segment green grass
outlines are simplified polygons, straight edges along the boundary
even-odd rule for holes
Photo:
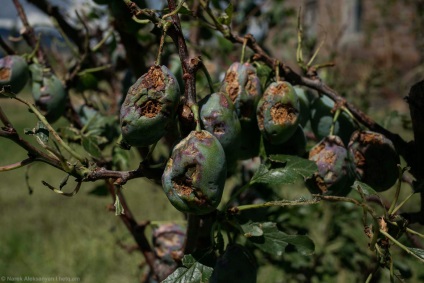
[[[80,191],[76,196],[69,198],[56,194],[40,183],[43,179],[56,187],[66,174],[43,163],[35,163],[29,170],[29,181],[34,192],[30,196],[25,180],[26,167],[12,171],[0,173],[0,221],[1,225],[0,242],[0,276],[71,277],[79,277],[82,282],[136,282],[142,275],[143,270],[138,266],[144,261],[142,254],[136,251],[130,254],[118,245],[118,241],[128,245],[134,245],[134,241],[121,221],[113,212],[108,211],[107,206],[112,204],[112,198],[108,196],[99,197],[88,193],[97,185],[102,185],[102,180],[95,183],[84,183]],[[148,220],[168,221],[182,218],[182,214],[169,205],[167,200],[161,189],[150,182],[142,179],[130,181],[125,187],[124,192],[138,221]],[[25,106],[7,99],[1,99],[0,104],[20,134],[26,128],[32,128],[36,125],[32,114],[27,111]],[[0,139],[0,166],[16,162],[26,157],[26,152],[8,140]],[[64,190],[72,190],[75,183],[72,179]],[[31,141],[31,136],[25,138]]]

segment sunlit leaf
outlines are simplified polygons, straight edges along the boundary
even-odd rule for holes
[[[268,222],[258,223],[263,231],[263,235],[258,237],[250,237],[248,238],[252,243],[263,251],[270,254],[278,256],[282,255],[285,251],[285,248],[290,244],[294,246],[301,254],[306,255],[311,255],[314,251],[315,247],[313,242],[308,236],[302,235],[289,235],[279,230],[276,223]]]
[[[198,262],[190,255],[185,255],[182,261],[185,266],[178,268],[162,282],[165,283],[198,283],[209,282],[209,279],[213,272],[213,268],[204,265]]]

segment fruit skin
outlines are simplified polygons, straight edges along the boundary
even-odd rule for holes
[[[232,101],[222,92],[217,92],[207,96],[199,102],[200,110],[200,118],[204,129],[211,133],[218,139],[222,146],[226,155],[227,159],[235,159],[240,145],[241,126]]]
[[[300,109],[299,100],[295,91],[291,84],[285,81],[272,82],[265,91],[263,96],[260,100],[257,107],[257,118],[259,129],[264,137],[272,144],[280,144],[286,142],[295,132],[299,124],[299,113]]]
[[[256,115],[256,107],[262,95],[262,91],[259,79],[257,75],[256,70],[251,64],[245,63],[235,62],[228,69],[220,90],[227,94],[232,101],[235,107],[237,115],[240,121],[242,132],[239,154],[239,159],[247,159],[258,155],[260,143],[260,134],[257,126]]]
[[[255,259],[253,255],[244,247],[240,245],[236,244],[229,244],[224,254],[218,259],[211,277],[210,280],[211,283],[225,283],[229,282],[236,283],[255,283],[257,279],[257,264]]]
[[[299,99],[300,112],[299,117],[300,121],[299,122],[302,127],[305,127],[310,118],[311,106],[311,102],[313,101],[314,97],[310,90],[306,89],[306,90],[300,87],[296,86],[294,86],[294,88]]]
[[[36,105],[41,111],[46,118],[48,122],[52,123],[58,120],[64,113],[66,108],[67,98],[67,92],[62,82],[57,76],[50,72],[44,72],[42,66],[37,64],[31,64],[29,68],[31,70],[32,80],[32,94]]]
[[[392,187],[397,181],[399,174],[398,164],[400,164],[400,159],[392,142],[383,135],[382,134],[370,131],[355,131],[352,135],[348,148],[355,164],[355,172],[359,180],[369,185],[378,192],[384,191]]]
[[[274,154],[294,155],[301,156],[305,155],[306,151],[307,140],[305,134],[301,125],[299,124],[294,134],[285,142],[281,144],[275,145],[271,144],[264,138],[264,146],[267,156]]]
[[[322,139],[330,134],[330,129],[332,124],[334,113],[333,115],[332,111],[335,105],[334,101],[326,96],[321,96],[313,101],[311,105],[311,116],[310,118],[312,131],[318,139]],[[344,112],[341,112],[335,124],[334,130],[333,134],[338,136],[342,139],[343,143],[347,146],[350,138],[352,134],[356,129],[355,125],[351,118]]]
[[[177,81],[173,74],[164,66],[152,66],[147,73],[141,76],[130,88],[120,111],[120,122],[123,139],[130,145],[139,147],[151,145],[164,136],[174,116],[179,103],[180,91]]]
[[[162,176],[162,185],[163,189],[171,203],[174,207],[183,212],[196,214],[200,215],[212,212],[220,203],[224,187],[227,172],[226,169],[226,160],[224,151],[218,140],[208,131],[202,130],[201,132],[193,131],[175,146]]]
[[[328,136],[323,139],[316,145],[312,148],[309,154],[309,160],[315,161],[318,167],[318,171],[310,178],[306,180],[306,185],[310,192],[314,194],[345,196],[351,191],[351,186],[355,179],[353,172],[353,166],[349,154],[342,141],[339,136]]]
[[[25,86],[29,78],[30,74],[29,75],[28,65],[25,59],[20,56],[16,55],[9,55],[0,59],[0,89],[8,84],[10,86],[11,90],[14,94],[18,94]]]

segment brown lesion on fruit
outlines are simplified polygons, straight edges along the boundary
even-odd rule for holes
[[[162,106],[159,101],[155,100],[148,100],[143,103],[140,106],[138,110],[141,116],[144,116],[148,118],[152,118],[157,116],[160,112],[162,108]]]
[[[215,124],[213,129],[214,133],[214,134],[219,136],[225,134],[225,127],[224,123],[218,123],[216,124]]]
[[[11,72],[12,71],[8,68],[0,68],[0,81],[3,81],[10,80]]]
[[[160,66],[152,66],[144,77],[141,83],[141,88],[153,89],[157,91],[161,91],[165,89],[165,77],[163,72]]]
[[[271,94],[275,95],[285,93],[289,91],[289,89],[288,85],[284,82],[278,82],[274,87],[270,88]]]
[[[336,153],[330,150],[325,150],[321,160],[326,164],[332,164],[336,161],[337,157]]]
[[[294,124],[298,118],[297,111],[295,108],[288,104],[276,103],[276,104],[272,106],[270,110],[272,121],[276,124]]]
[[[326,146],[322,143],[321,143],[317,145],[312,148],[309,154],[309,158],[311,158],[319,154],[325,147]]]
[[[245,84],[245,89],[248,95],[253,96],[258,96],[259,94],[258,86],[257,81],[258,77],[257,79],[256,73],[252,70],[249,70],[248,72],[248,76],[246,86]]]
[[[376,133],[373,133],[365,132],[360,134],[360,140],[362,144],[383,144],[384,142],[383,137],[380,135]]]
[[[314,180],[316,185],[323,195],[324,194],[328,191],[327,185],[324,180],[320,175],[316,174],[314,176]]]
[[[195,137],[196,137],[201,140],[208,138],[207,132],[201,131],[197,131],[194,133]]]
[[[257,114],[258,127],[262,132],[264,128],[264,111],[268,108],[269,104],[270,103],[265,102],[261,105],[260,110]]]
[[[225,78],[226,86],[226,91],[232,101],[235,102],[235,101],[238,96],[240,89],[240,85],[237,78],[237,72],[231,71],[229,71],[226,76]]]
[[[172,179],[173,186],[174,188],[180,196],[189,197],[193,192],[194,191],[193,186],[193,178],[197,173],[197,167],[194,163],[194,165],[188,166],[184,169],[186,169],[184,173]]]

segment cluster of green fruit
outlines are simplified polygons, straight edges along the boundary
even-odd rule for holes
[[[65,111],[67,95],[67,91],[59,78],[48,69],[44,68],[42,65],[35,63],[28,64],[26,60],[22,56],[14,55],[9,55],[0,59],[0,86],[6,91],[15,95],[22,91],[22,90],[30,80],[31,84],[33,97],[36,105],[49,122],[54,122],[60,118]]]
[[[220,203],[227,174],[227,170],[236,164],[237,160],[245,160],[259,155],[262,136],[264,149],[267,155],[274,154],[290,154],[305,156],[307,144],[304,127],[308,127],[320,141],[309,152],[309,159],[316,162],[318,170],[313,177],[306,180],[306,185],[312,193],[339,195],[348,194],[355,179],[359,179],[380,191],[390,188],[397,179],[397,166],[399,159],[392,143],[380,134],[359,130],[350,116],[343,112],[335,119],[333,114],[334,102],[325,96],[318,97],[285,81],[278,80],[269,84],[262,93],[261,83],[255,68],[251,64],[235,62],[227,70],[219,91],[208,95],[199,101],[199,113],[202,130],[192,131],[175,146],[165,168],[162,178],[163,189],[172,204],[181,211],[190,213],[203,214],[213,211]],[[142,76],[130,88],[121,109],[120,117],[123,139],[130,145],[139,147],[153,144],[159,141],[173,125],[180,99],[180,89],[177,79],[166,66],[152,66],[148,72]]]

